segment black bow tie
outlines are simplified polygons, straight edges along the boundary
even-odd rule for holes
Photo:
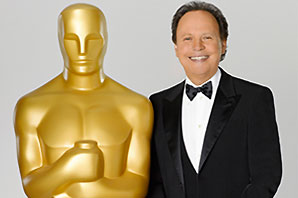
[[[201,87],[198,87],[196,88],[188,84],[186,84],[186,93],[188,97],[190,100],[191,102],[194,99],[197,94],[197,93],[201,92],[210,99],[211,99],[212,93],[212,83],[210,80],[209,82],[205,84]]]

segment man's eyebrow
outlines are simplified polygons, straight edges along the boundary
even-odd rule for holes
[[[181,35],[181,37],[188,36],[192,36],[192,34],[190,33],[185,33]]]
[[[208,35],[212,35],[212,36],[216,34],[209,32],[205,32],[207,33],[203,33],[202,36]]]

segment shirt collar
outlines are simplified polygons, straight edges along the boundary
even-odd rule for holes
[[[199,85],[195,85],[186,75],[185,85],[188,84],[194,87],[200,87],[204,85],[205,84],[210,81],[212,82],[212,87],[213,89],[212,94],[212,98],[210,99],[214,99],[215,95],[215,94],[217,91],[217,90],[221,76],[221,72],[219,68],[218,68],[216,73],[209,79],[202,84],[198,86]]]

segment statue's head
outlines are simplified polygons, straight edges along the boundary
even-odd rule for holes
[[[72,72],[83,75],[93,73],[98,71],[102,67],[104,56],[106,51],[107,43],[107,32],[106,21],[104,16],[101,10],[94,6],[86,4],[75,4],[69,6],[62,11],[59,17],[58,24],[58,30],[59,42],[61,50],[64,60],[65,67]]]

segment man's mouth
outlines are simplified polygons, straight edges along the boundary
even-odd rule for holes
[[[193,61],[203,61],[209,58],[209,56],[208,55],[205,55],[201,56],[194,56],[188,57]]]

